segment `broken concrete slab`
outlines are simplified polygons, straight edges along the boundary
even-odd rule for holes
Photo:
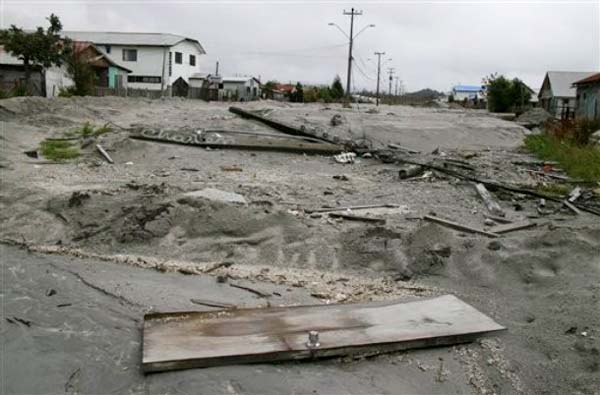
[[[207,188],[205,189],[188,192],[183,194],[178,200],[179,203],[192,203],[197,201],[197,199],[214,201],[224,203],[231,203],[236,204],[247,205],[248,203],[244,196],[236,193],[230,192],[225,191],[213,188]]]
[[[250,363],[350,355],[367,349],[381,353],[402,350],[468,342],[485,333],[501,331],[506,328],[451,294],[435,298],[408,302],[391,301],[360,304],[339,304],[251,309],[227,310],[216,312],[156,313],[144,315],[143,366],[145,372],[152,372],[245,363]]]

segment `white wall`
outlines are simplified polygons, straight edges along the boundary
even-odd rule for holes
[[[140,46],[124,46],[110,45],[111,48],[110,53],[107,53],[110,58],[118,64],[132,71],[129,76],[148,76],[161,77],[163,72],[163,58],[165,62],[165,66],[164,70],[166,75],[168,72],[167,66],[168,58],[168,48],[162,47]],[[161,89],[161,83],[133,83],[128,83],[128,88],[159,90]],[[123,49],[137,49],[137,61],[123,61]],[[106,45],[98,45],[98,48],[106,53]],[[165,80],[164,86],[165,90],[169,82]]]
[[[200,72],[201,53],[196,45],[191,42],[186,40],[179,43],[169,48],[172,58],[172,73],[168,80],[170,84],[174,83],[181,76],[185,81],[189,83],[189,77],[194,74]],[[175,52],[182,52],[182,64],[175,64]],[[196,56],[196,62],[195,66],[191,66],[189,62],[189,54]]]
[[[57,96],[62,88],[66,88],[74,85],[73,81],[68,75],[64,67],[57,68],[59,67],[52,67],[45,70],[46,97],[53,97]]]

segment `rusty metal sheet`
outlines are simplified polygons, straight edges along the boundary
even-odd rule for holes
[[[221,365],[336,356],[368,351],[385,352],[414,348],[455,344],[471,341],[480,334],[506,329],[490,318],[451,294],[435,298],[405,302],[392,301],[363,304],[341,304],[254,309],[235,309],[207,312],[150,313],[144,317],[143,342],[143,370],[149,372]],[[318,331],[319,347],[309,346],[309,331]]]

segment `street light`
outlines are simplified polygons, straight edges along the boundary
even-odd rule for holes
[[[344,11],[344,15],[351,15],[350,27],[350,31],[348,35],[340,26],[335,23],[331,22],[327,25],[336,27],[345,37],[349,39],[348,67],[347,79],[346,88],[346,95],[349,96],[351,95],[351,88],[350,84],[351,80],[351,70],[353,57],[352,56],[353,40],[357,37],[364,31],[368,28],[375,27],[375,25],[371,24],[367,25],[360,30],[355,36],[353,33],[353,24],[355,15],[362,15],[362,11],[356,11],[353,7],[350,12]]]

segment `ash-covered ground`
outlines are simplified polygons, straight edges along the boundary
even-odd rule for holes
[[[153,100],[104,97],[59,99],[17,98],[0,101],[1,230],[2,250],[3,342],[7,393],[332,393],[598,393],[600,379],[600,217],[584,212],[578,215],[550,200],[541,211],[538,198],[499,190],[493,192],[511,220],[533,220],[538,226],[494,238],[449,229],[419,219],[428,213],[484,230],[487,211],[472,184],[436,171],[406,180],[398,178],[399,164],[382,161],[375,155],[359,156],[354,164],[339,164],[330,156],[283,152],[204,148],[130,139],[130,131],[136,127],[203,130],[217,129],[272,134],[279,132],[229,113],[227,104],[173,99]],[[451,292],[508,328],[506,332],[463,346],[405,352],[369,358],[346,358],[315,362],[223,367],[144,376],[140,370],[142,314],[149,311],[210,309],[190,302],[198,298],[242,306],[283,305],[424,297]],[[478,111],[391,106],[343,108],[336,104],[299,105],[266,101],[237,105],[287,123],[368,144],[375,150],[394,144],[423,153],[409,155],[416,160],[450,161],[489,180],[533,187],[549,180],[530,171],[537,161],[519,148],[528,130]],[[23,154],[37,149],[41,141],[80,128],[86,121],[94,125],[108,124],[113,129],[82,150],[81,157],[61,164]],[[387,204],[396,206],[352,211],[356,215],[386,219],[385,224],[338,219],[310,211],[321,207]],[[264,299],[227,285],[233,281],[275,294]],[[93,148],[99,142],[116,162],[109,165]],[[205,273],[208,266],[221,262],[234,263]],[[337,114],[342,122],[333,127],[330,121]]]

